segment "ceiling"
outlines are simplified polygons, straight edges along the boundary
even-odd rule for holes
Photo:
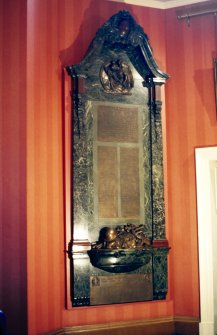
[[[165,9],[183,6],[193,4],[209,1],[210,0],[109,0],[111,1],[125,3],[143,6],[146,7],[150,7],[154,8]]]

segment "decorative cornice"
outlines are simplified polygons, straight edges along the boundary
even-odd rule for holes
[[[172,0],[168,1],[152,0],[108,0],[110,1],[124,3],[146,7],[156,8],[161,9],[167,9],[171,8],[184,6],[202,2],[205,2],[209,0]]]

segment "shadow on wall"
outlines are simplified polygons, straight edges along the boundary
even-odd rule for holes
[[[68,48],[61,50],[59,55],[62,66],[65,66],[80,63],[84,57],[88,47],[89,46],[97,31],[111,16],[121,10],[126,10],[130,11],[132,15],[133,15],[131,6],[126,4],[122,4],[111,2],[107,2],[105,8],[102,4],[100,0],[91,0],[89,7],[85,10],[83,18],[81,19],[81,23],[78,35],[72,44]],[[110,7],[111,5],[111,11],[109,12],[105,9]]]
[[[69,65],[79,64],[84,57],[87,52],[88,54],[88,49],[95,35],[98,30],[110,17],[116,13],[121,10],[128,10],[135,19],[137,21],[136,15],[133,15],[132,6],[124,3],[118,3],[107,1],[102,4],[101,0],[91,0],[88,6],[84,12],[83,18],[80,18],[80,28],[77,36],[74,40],[72,35],[72,44],[67,48],[60,51],[59,56],[60,61],[62,65],[61,78],[62,87],[61,89],[62,101],[62,105],[63,117],[65,112],[66,111],[70,111],[71,107],[71,101],[70,92],[66,93],[65,88],[66,80],[69,80],[68,75],[66,75],[64,68]],[[77,12],[80,5],[78,1],[76,6],[75,3],[73,10],[76,14],[76,8]],[[84,0],[81,4],[87,4]],[[64,125],[64,118],[63,123]]]
[[[209,118],[211,127],[212,126],[216,126],[217,115],[216,111],[215,92],[214,68],[214,65],[213,64],[213,68],[196,70],[194,76],[194,80],[201,102],[201,103]],[[208,87],[212,87],[211,92],[209,91]],[[206,85],[201,85],[202,82],[206,83],[204,84]]]

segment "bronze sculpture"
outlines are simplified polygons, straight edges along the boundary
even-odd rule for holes
[[[111,60],[109,63],[105,64],[101,67],[100,74],[100,78],[102,85],[104,89],[107,93],[118,94],[129,94],[129,93],[133,86],[133,78],[131,70],[129,65],[125,62],[119,59],[115,60]]]
[[[125,225],[118,226],[115,228],[109,228],[105,227],[100,237],[99,241],[92,244],[92,249],[128,249],[143,248],[151,246],[151,242],[146,236],[143,231],[143,225],[137,225],[129,223]]]

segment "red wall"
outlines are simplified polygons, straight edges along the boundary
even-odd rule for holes
[[[29,331],[33,335],[64,326],[88,324],[92,323],[139,319],[173,315],[173,304],[168,295],[168,301],[146,303],[117,305],[100,307],[76,308],[65,310],[64,305],[64,249],[62,180],[62,163],[61,86],[61,65],[71,64],[80,62],[97,29],[113,14],[122,9],[129,9],[151,38],[151,43],[160,62],[161,67],[165,68],[166,59],[165,54],[164,13],[159,10],[128,6],[110,2],[97,0],[65,1],[31,1],[28,8],[28,36],[27,40],[28,48],[28,70],[27,109],[28,113],[27,122],[27,143],[28,157],[27,162],[28,210],[28,291]],[[66,109],[70,108],[69,96],[66,102]]]
[[[0,1],[0,309],[3,309],[7,316],[7,320],[10,325],[11,334],[25,334],[27,326],[27,285],[26,236],[26,1],[22,0],[18,1],[9,0],[5,1]]]
[[[198,317],[199,312],[196,202],[195,183],[194,146],[217,144],[216,116],[212,70],[212,55],[215,47],[213,22],[209,16],[193,19],[190,28],[183,22],[178,21],[174,10],[164,11],[117,3],[104,0],[35,0],[29,1],[1,0],[0,15],[4,14],[4,21],[0,20],[2,49],[0,54],[1,64],[0,82],[3,87],[1,114],[1,132],[2,158],[1,217],[2,228],[1,241],[1,265],[3,265],[0,286],[4,293],[1,298],[1,304],[9,313],[11,335],[18,334],[16,320],[20,319],[20,334],[25,333],[26,303],[28,299],[28,323],[29,335],[35,335],[65,326],[178,315]],[[163,113],[165,160],[165,176],[167,207],[167,229],[169,241],[172,247],[169,258],[169,293],[166,301],[129,304],[95,307],[65,309],[64,230],[62,108],[62,88],[61,65],[80,62],[90,42],[98,28],[113,14],[122,9],[128,9],[149,36],[155,57],[160,67],[171,75],[166,85],[166,109]],[[66,100],[66,114],[70,109],[70,100],[69,95]]]
[[[190,27],[186,21],[177,21],[175,10],[167,10],[166,15],[167,71],[171,76],[166,86],[166,122],[167,146],[168,204],[168,216],[169,238],[172,247],[171,258],[171,265],[172,269],[171,278],[174,290],[174,315],[198,315],[199,311],[198,278],[197,220],[196,201],[194,148],[200,146],[217,145],[217,130],[216,113],[214,89],[213,60],[215,48],[215,31],[214,18],[210,15],[195,18],[190,21]]]

